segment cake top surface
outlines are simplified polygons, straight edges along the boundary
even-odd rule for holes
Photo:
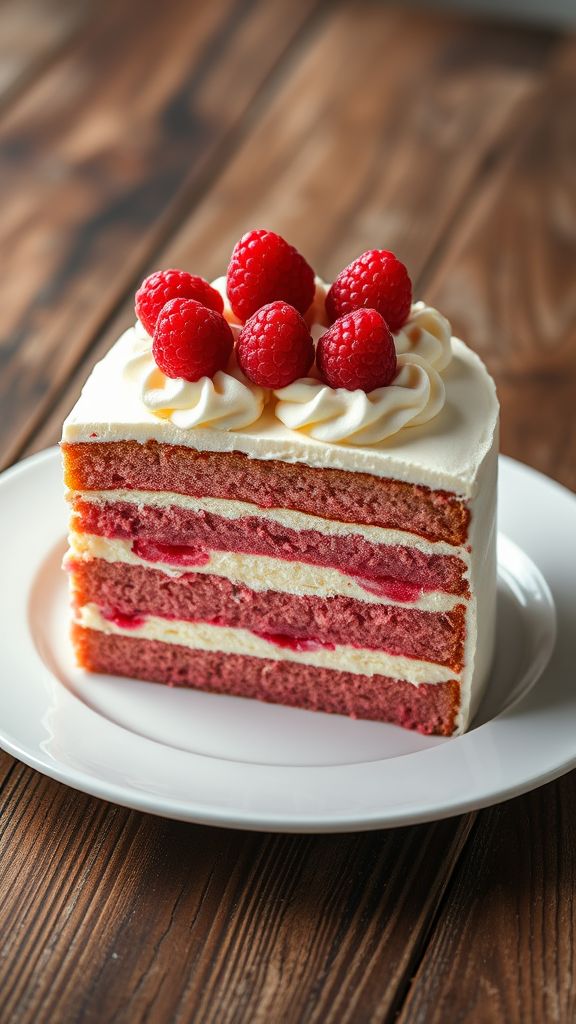
[[[451,333],[450,323],[436,310],[412,299],[412,286],[406,267],[388,250],[368,250],[342,270],[330,287],[317,277],[300,253],[272,231],[249,231],[234,248],[226,276],[212,283],[180,270],[157,271],[146,279],[136,294],[137,324],[125,332],[93,371],[63,428],[63,442],[153,441],[213,452],[237,451],[261,460],[279,460],[399,479],[474,497],[480,465],[496,443],[498,404],[494,385],[481,360]]]
[[[217,429],[205,426],[186,428],[177,425],[169,418],[157,415],[142,404],[140,392],[126,375],[126,367],[138,349],[139,337],[135,328],[130,328],[119,339],[100,363],[96,365],[85,385],[80,398],[63,425],[63,441],[70,443],[131,440],[142,443],[152,440],[172,445],[181,445],[208,451],[239,451],[256,458],[305,463],[312,466],[365,472],[445,489],[467,496],[472,494],[478,469],[492,444],[498,420],[498,406],[494,385],[481,360],[461,340],[453,339],[453,358],[443,372],[446,398],[443,407],[433,420],[419,426],[408,427],[375,445],[358,446],[322,442],[304,433],[286,427],[274,414],[270,405],[265,406],[259,418],[249,426],[238,429]]]

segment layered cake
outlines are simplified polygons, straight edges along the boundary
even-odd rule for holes
[[[455,735],[467,728],[487,680],[493,648],[496,582],[495,553],[498,406],[493,383],[479,357],[452,335],[448,321],[435,309],[413,300],[407,269],[387,250],[369,250],[345,268],[328,288],[296,250],[273,232],[254,230],[237,242],[226,276],[212,283],[183,271],[160,271],[145,280],[136,297],[137,320],[94,369],[64,426],[62,447],[71,512],[70,548],[66,558],[72,597],[72,636],[78,664],[88,670],[397,724],[426,734]]]

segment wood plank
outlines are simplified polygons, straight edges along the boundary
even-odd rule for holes
[[[557,42],[554,35],[491,28],[464,20],[396,10],[364,3],[339,9],[325,30],[318,33],[300,63],[197,209],[193,208],[176,236],[155,257],[148,268],[177,264],[212,277],[224,271],[234,240],[250,226],[265,225],[280,231],[301,248],[323,276],[329,278],[357,252],[374,245],[393,248],[408,264],[416,280],[425,281],[427,267],[436,261],[475,190],[506,162],[507,142],[518,121],[528,121],[541,87],[541,68]],[[61,423],[92,366],[133,318],[131,295],[83,361],[25,452],[47,446],[58,439]]]
[[[457,869],[445,905],[408,996],[398,1024],[440,1024],[469,1021],[490,1024],[495,1021],[522,1022],[555,1021],[570,1022],[576,1019],[576,996],[573,979],[576,956],[576,904],[576,773],[531,794],[483,812]]]
[[[56,1020],[136,1024],[143,1020],[223,1022],[237,1020],[343,1022],[385,1018],[399,985],[411,971],[415,936],[423,937],[468,832],[456,820],[418,828],[343,837],[258,835],[186,825],[131,812],[88,798],[19,766],[1,795],[0,829],[3,855],[0,867],[0,1019],[13,1024],[48,1024]]]
[[[5,108],[62,50],[69,43],[79,27],[84,25],[94,10],[93,0],[4,0],[0,5],[0,109]]]
[[[529,119],[517,124],[499,174],[493,175],[471,199],[444,254],[430,270],[429,295],[441,308],[449,310],[457,331],[482,355],[496,379],[502,407],[502,451],[528,463],[576,490],[576,419],[573,411],[576,386],[576,124],[573,112],[576,106],[576,38],[572,37],[560,46],[543,81],[542,89],[534,96]]]
[[[263,86],[282,74],[283,60],[312,20],[319,0],[297,0],[289,5],[270,5],[263,1],[222,0],[194,6],[193,17],[187,0],[158,5],[154,0],[130,0],[105,6],[93,27],[22,96],[0,123],[0,173],[3,183],[0,248],[10,255],[3,268],[0,297],[3,314],[0,346],[3,465],[30,427],[30,416],[40,416],[50,404],[52,389],[60,386],[168,229],[178,222],[183,202],[193,203],[219,170]]]

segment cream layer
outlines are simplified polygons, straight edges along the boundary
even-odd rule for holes
[[[447,555],[456,555],[468,566],[470,562],[470,554],[465,546],[458,547],[442,541],[430,541],[408,531],[342,522],[288,509],[278,508],[263,509],[256,505],[241,501],[208,497],[198,498],[165,491],[160,492],[125,489],[105,490],[78,490],[69,492],[71,497],[77,497],[83,501],[98,504],[123,502],[139,506],[150,506],[160,508],[176,507],[196,513],[206,512],[231,520],[249,517],[272,521],[294,531],[312,530],[327,536],[341,537],[357,535],[375,544],[411,547],[428,554]]]
[[[438,591],[422,594],[416,601],[404,602],[370,593],[353,578],[331,568],[265,556],[216,551],[209,552],[209,561],[204,565],[180,567],[161,562],[151,562],[133,553],[130,540],[110,539],[96,535],[72,532],[69,537],[70,550],[69,557],[82,560],[101,559],[110,563],[122,563],[155,569],[173,577],[195,573],[215,575],[257,591],[283,592],[296,596],[313,596],[324,598],[343,596],[367,603],[398,605],[424,611],[439,612],[451,611],[457,604],[466,604],[466,598]]]
[[[396,655],[344,645],[336,645],[332,651],[327,649],[299,651],[279,646],[260,637],[248,630],[180,620],[169,620],[149,615],[141,625],[126,629],[104,618],[96,604],[88,603],[76,611],[76,622],[83,627],[108,634],[158,641],[202,650],[222,652],[266,659],[284,660],[367,676],[382,675],[416,685],[439,683],[458,678],[458,674],[440,665]]]

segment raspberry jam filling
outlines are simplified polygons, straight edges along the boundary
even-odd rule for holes
[[[135,539],[132,544],[132,551],[138,556],[150,562],[162,562],[173,565],[184,566],[196,566],[208,564],[210,557],[205,549],[190,545],[179,545],[164,543],[141,539]]]
[[[283,633],[271,633],[248,630],[258,637],[280,648],[301,652],[307,652],[325,650],[331,651],[336,649],[335,643],[323,642],[314,638],[298,637]],[[136,629],[145,623],[147,616],[125,614],[116,609],[100,607],[100,613],[105,620],[110,622],[121,629]],[[215,617],[205,621],[214,626],[225,626],[226,624],[222,617]],[[163,615],[159,617],[169,621],[177,621],[177,616],[171,615]],[[194,622],[200,622],[203,620],[187,620]]]
[[[313,638],[301,638],[279,633],[268,633],[256,631],[251,631],[262,639],[280,648],[301,652],[310,652],[314,651],[327,650],[331,651],[335,650],[335,644],[330,642],[322,642]]]
[[[355,576],[355,581],[358,585],[368,592],[378,596],[384,597],[390,600],[406,603],[413,603],[417,601],[424,591],[423,587],[400,581],[390,577],[369,577]]]
[[[146,616],[136,615],[130,615],[122,613],[115,609],[100,608],[100,612],[103,618],[122,629],[135,629],[144,624],[146,620]]]

